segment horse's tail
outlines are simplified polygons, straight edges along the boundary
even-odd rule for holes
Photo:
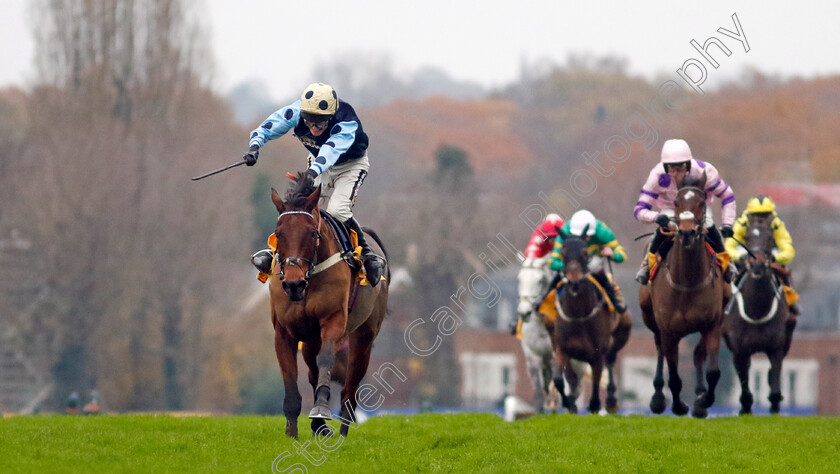
[[[390,266],[389,257],[387,251],[384,246],[381,240],[377,234],[373,229],[366,227],[362,227],[363,232],[364,232],[371,236],[380,248],[384,254],[385,259],[388,264],[387,267],[387,272],[386,277],[389,282],[391,278],[390,271]]]

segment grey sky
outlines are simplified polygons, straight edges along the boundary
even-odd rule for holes
[[[718,36],[733,53],[729,58],[712,46],[712,53],[721,65],[717,70],[709,68],[706,86],[712,87],[721,80],[737,76],[745,65],[785,76],[840,73],[840,56],[836,52],[840,37],[836,22],[840,15],[840,2],[802,0],[795,2],[727,1],[681,4],[663,0],[636,2],[498,1],[473,2],[433,0],[402,2],[390,0],[297,2],[205,0],[217,67],[214,84],[221,92],[252,77],[265,81],[275,98],[292,96],[315,78],[309,74],[315,64],[351,52],[390,56],[397,72],[407,74],[424,65],[439,66],[455,78],[493,86],[516,79],[523,59],[532,64],[546,61],[563,62],[569,53],[613,54],[628,58],[631,72],[651,77],[657,74],[676,76],[676,70],[687,60],[701,56],[688,42],[693,38],[702,44],[710,35]],[[28,0],[0,0],[0,66],[0,86],[24,85],[35,75],[32,66],[33,48],[25,12]],[[715,31],[722,27],[735,32],[731,14],[736,12],[750,47],[748,54],[740,43]]]

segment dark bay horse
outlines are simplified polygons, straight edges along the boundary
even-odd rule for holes
[[[719,353],[724,306],[729,294],[729,288],[725,283],[715,255],[707,247],[703,225],[706,209],[705,172],[701,179],[687,177],[678,191],[675,201],[675,217],[677,228],[672,246],[648,285],[641,285],[639,296],[644,324],[653,331],[658,357],[653,385],[655,390],[650,407],[655,414],[663,413],[665,406],[663,368],[663,356],[667,360],[669,377],[668,384],[672,394],[672,413],[685,416],[689,407],[679,399],[682,386],[678,371],[679,341],[688,334],[700,332],[701,338],[694,351],[694,361],[696,380],[693,417],[706,417],[708,408],[714,403],[716,385],[720,378]],[[708,389],[703,378],[704,365],[707,361],[705,375]]]
[[[558,318],[554,325],[553,342],[558,363],[554,379],[555,384],[560,392],[563,406],[572,413],[576,413],[575,396],[566,395],[563,385],[563,378],[558,374],[565,373],[571,387],[570,393],[576,393],[579,380],[573,371],[566,371],[570,357],[587,362],[592,368],[592,391],[588,411],[595,414],[601,409],[600,384],[603,369],[606,365],[609,376],[606,403],[608,412],[615,413],[618,407],[613,369],[619,350],[624,347],[629,337],[631,326],[629,312],[619,315],[605,307],[606,296],[599,290],[597,282],[589,273],[588,267],[590,258],[587,241],[578,237],[564,235],[562,253],[565,275],[557,290],[556,306]]]
[[[740,415],[752,413],[753,396],[749,388],[749,369],[752,354],[763,352],[768,356],[770,363],[768,378],[770,393],[771,413],[778,413],[782,398],[780,380],[783,360],[789,349],[796,320],[789,317],[788,307],[782,289],[782,283],[774,272],[772,264],[772,250],[775,245],[770,218],[761,219],[751,215],[750,223],[746,236],[746,247],[751,253],[745,260],[744,268],[737,281],[737,286],[733,282],[733,301],[728,305],[723,328],[724,339],[733,355],[733,361],[741,384]]]
[[[538,413],[542,413],[547,409],[554,411],[560,389],[554,385],[558,392],[552,392],[554,367],[556,363],[551,335],[553,331],[553,319],[544,316],[534,307],[538,299],[545,296],[548,291],[552,273],[548,267],[548,257],[540,258],[529,257],[525,259],[518,274],[519,305],[517,310],[519,318],[522,322],[519,331],[521,338],[521,346],[534,393],[533,404]],[[577,380],[578,374],[584,374],[587,368],[586,364],[572,358],[566,372],[574,372],[566,376],[567,380]],[[570,394],[575,400],[579,394],[579,390]]]
[[[330,225],[324,223],[317,207],[321,192],[306,175],[300,174],[284,200],[272,189],[271,198],[279,213],[275,233],[277,246],[270,279],[271,318],[275,333],[275,351],[283,375],[285,391],[284,410],[286,418],[286,436],[298,437],[297,421],[301,410],[301,397],[297,384],[297,345],[301,341],[303,358],[309,369],[309,381],[313,389],[315,403],[309,415],[313,434],[319,430],[331,432],[324,421],[333,417],[329,406],[331,373],[335,363],[335,355],[345,340],[349,339],[349,356],[347,374],[341,393],[341,435],[346,435],[356,409],[356,392],[367,370],[372,346],[386,314],[389,281],[382,281],[374,287],[363,285],[358,288],[352,310],[347,313],[352,284],[356,276],[340,257],[341,251]],[[375,241],[374,250],[387,258],[378,237],[372,231],[367,231]],[[391,278],[386,268],[386,279]]]

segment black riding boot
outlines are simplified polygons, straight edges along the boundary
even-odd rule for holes
[[[353,216],[344,222],[346,226],[356,232],[358,240],[358,244],[362,247],[362,251],[361,255],[367,276],[367,280],[373,288],[378,284],[384,272],[385,266],[385,260],[380,256],[376,254],[372,251],[367,243],[360,225]]]
[[[642,265],[639,271],[635,276],[635,280],[644,286],[648,283],[650,275],[650,265],[649,263],[652,255],[656,255],[666,238],[661,232],[661,227],[657,226],[654,236],[649,247],[648,253],[643,260]]]
[[[627,309],[623,302],[618,300],[614,287],[604,272],[593,273],[593,275],[598,282],[604,289],[618,314],[624,313]]]
[[[737,276],[737,273],[731,264],[729,264],[729,258],[726,252],[721,234],[714,225],[707,229],[707,240],[710,245],[717,255],[724,271],[724,279],[727,283],[731,283]]]

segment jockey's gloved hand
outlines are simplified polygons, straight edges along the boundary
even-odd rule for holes
[[[670,220],[668,216],[664,214],[658,214],[655,220],[656,224],[657,224],[661,227],[666,228],[669,226]]]
[[[259,152],[259,146],[255,145],[251,145],[248,152],[243,156],[243,160],[245,161],[247,166],[252,166],[256,164],[258,158]]]
[[[731,226],[725,225],[723,226],[722,226],[720,230],[720,234],[725,238],[729,238],[733,237],[734,233],[734,232]]]
[[[306,175],[310,177],[314,180],[318,175],[315,171],[311,169],[307,169],[305,172]]]

